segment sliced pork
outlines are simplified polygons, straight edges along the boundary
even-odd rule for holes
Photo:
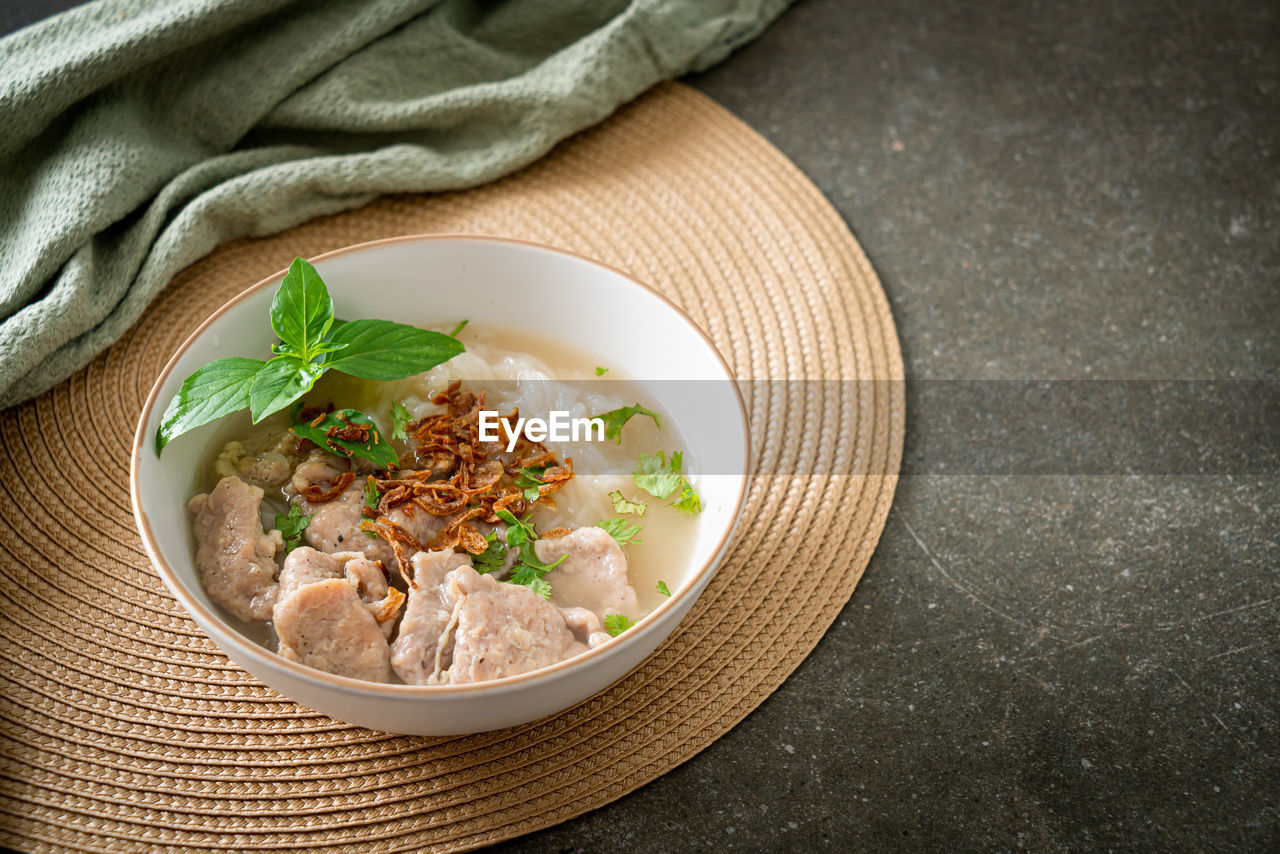
[[[360,599],[374,616],[385,636],[389,637],[394,629],[394,619],[403,600],[399,591],[391,591],[381,565],[368,559],[361,552],[341,552],[330,555],[308,547],[301,547],[292,551],[286,558],[280,574],[278,601],[283,602],[296,591],[309,584],[332,579],[343,579],[355,589]]]
[[[299,495],[297,501],[303,513],[313,516],[304,533],[305,541],[317,550],[328,553],[358,551],[390,568],[395,566],[394,552],[386,541],[378,537],[372,537],[360,529],[365,503],[365,476],[360,476],[332,501],[314,504],[301,497],[302,490],[313,484],[328,487],[328,481],[340,474],[337,468],[325,461],[309,461],[299,466],[291,484]],[[444,520],[418,508],[409,505],[392,511],[386,516],[425,546],[444,528]]]
[[[502,678],[539,669],[585,651],[587,647],[576,639],[558,610],[525,586],[497,582],[491,575],[481,575],[470,567],[462,567],[449,573],[446,582],[446,596],[454,605],[448,630],[452,632],[452,659],[448,669],[436,676],[439,682],[462,684]]]
[[[629,582],[627,559],[621,548],[608,532],[598,527],[581,527],[564,536],[536,541],[534,547],[538,558],[545,563],[551,563],[563,556],[567,556],[565,560],[543,578],[551,585],[551,603],[563,607],[584,607],[594,612],[602,619],[609,614],[619,614],[634,618],[641,616],[635,591]]]
[[[604,628],[601,618],[593,611],[581,607],[559,608],[562,616],[577,640],[592,648],[608,641],[612,638]]]
[[[369,681],[384,682],[390,679],[389,648],[382,630],[367,606],[360,598],[354,585],[343,577],[304,583],[275,605],[273,612],[274,627],[279,639],[279,654],[289,659],[326,672]]]
[[[264,532],[259,515],[264,491],[233,476],[221,478],[211,493],[197,495],[188,503],[197,543],[196,565],[206,590],[214,600],[240,619],[248,621],[269,619],[277,597],[275,552],[284,545],[279,531]]]
[[[440,641],[451,619],[454,603],[447,598],[446,575],[456,568],[470,565],[470,558],[465,552],[455,553],[451,548],[443,550],[417,553],[411,560],[414,583],[409,589],[408,600],[396,640],[391,646],[391,664],[401,679],[410,684],[427,684],[433,675],[449,666],[451,650],[442,649]]]

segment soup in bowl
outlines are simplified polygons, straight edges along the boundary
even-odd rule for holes
[[[487,238],[431,236],[380,240],[313,259],[333,304],[326,338],[314,363],[335,366],[302,395],[265,416],[259,402],[285,400],[274,384],[253,392],[254,411],[232,412],[175,434],[176,405],[199,409],[220,393],[198,395],[183,380],[217,359],[239,366],[292,359],[289,333],[278,315],[289,278],[279,273],[231,300],[192,335],[164,369],[144,407],[133,449],[133,503],[142,539],[165,584],[227,655],[277,691],[337,719],[389,732],[431,735],[465,734],[527,722],[574,705],[625,675],[671,633],[707,584],[725,550],[745,498],[748,443],[745,412],[730,371],[705,335],[666,299],[624,274],[578,256],[531,244]],[[380,334],[391,362],[405,355],[391,323],[360,339],[356,318],[383,318],[419,328],[445,343],[434,366],[388,380],[354,354],[377,351]]]

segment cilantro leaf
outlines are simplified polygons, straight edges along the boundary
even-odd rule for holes
[[[648,506],[646,502],[633,502],[625,498],[619,489],[609,493],[614,511],[618,513],[629,513],[640,517],[644,516]]]
[[[625,615],[617,614],[607,614],[603,621],[605,630],[613,637],[618,636],[635,625],[635,621]]]
[[[664,580],[659,580],[656,586],[656,590],[661,594],[668,597],[672,595]]]
[[[343,409],[328,413],[315,427],[308,423],[294,424],[291,429],[299,437],[311,440],[319,447],[333,454],[344,457],[359,457],[370,461],[380,468],[394,467],[398,462],[398,455],[392,446],[379,434],[376,426],[365,413],[352,409]],[[368,427],[367,432],[360,430],[364,426]],[[355,438],[363,433],[364,439]]]
[[[294,354],[303,362],[310,362],[317,353],[316,347],[321,343],[333,324],[333,304],[324,282],[311,264],[298,256],[292,263],[273,299],[270,311],[271,326],[286,346],[287,352]]]
[[[702,510],[702,504],[700,498],[694,490],[692,486],[688,481],[682,477],[682,485],[680,494],[677,499],[671,506],[678,510],[690,515],[698,515]]]
[[[642,545],[644,542],[634,538],[643,529],[644,525],[629,525],[626,520],[619,517],[614,519],[597,522],[597,526],[610,534],[620,546],[633,545]]]
[[[301,543],[303,533],[313,517],[313,514],[303,515],[298,505],[291,505],[287,514],[276,513],[274,522],[275,528],[280,531],[284,539],[286,551],[291,551],[297,548]]]
[[[503,509],[496,511],[496,515],[508,525],[506,532],[506,544],[509,549],[517,549],[519,554],[511,575],[506,582],[526,586],[545,599],[550,597],[551,585],[542,578],[546,573],[551,571],[568,557],[567,553],[548,565],[537,557],[533,544],[538,538],[536,531],[529,522],[530,514],[523,519],[518,519],[510,511]]]
[[[393,427],[391,437],[393,439],[407,440],[406,427],[412,419],[411,414],[408,409],[399,402],[393,402],[391,410],[393,422]]]
[[[518,563],[508,582],[530,588],[534,593],[545,599],[549,599],[552,591],[551,586],[542,576],[542,572],[522,563]]]
[[[484,537],[488,545],[485,551],[478,555],[472,555],[472,564],[478,573],[483,574],[500,570],[504,567],[507,559],[508,549],[494,531]]]
[[[531,502],[537,501],[540,496],[539,488],[544,482],[540,479],[546,470],[546,466],[540,467],[522,468],[514,480],[514,485],[522,490],[525,500]]]
[[[596,376],[602,376],[610,370],[606,367],[596,366],[595,371]]]
[[[657,498],[666,499],[681,486],[683,479],[680,473],[682,462],[682,453],[673,450],[669,464],[663,451],[659,451],[654,455],[641,453],[633,473],[633,481],[635,485]]]
[[[368,476],[366,480],[364,494],[364,506],[369,509],[376,511],[381,497],[381,493],[374,477]]]
[[[701,512],[702,506],[700,498],[688,480],[681,474],[682,462],[682,452],[672,451],[669,463],[663,451],[659,451],[656,455],[640,454],[636,468],[633,473],[633,480],[636,485],[657,498],[664,499],[679,491],[675,500],[671,505],[676,509],[693,516]]]
[[[185,379],[180,389],[167,406],[156,434],[156,447],[158,453],[175,437],[231,413],[249,407],[249,388],[254,376],[266,363],[261,360],[238,357],[231,357],[213,361],[198,369]]]
[[[638,403],[633,406],[619,408],[592,417],[602,419],[605,424],[605,439],[621,444],[621,430],[630,419],[638,414],[651,417],[656,425],[661,429],[661,420],[658,414],[645,408]]]
[[[361,319],[347,322],[333,332],[332,343],[347,345],[335,354],[330,354],[323,366],[363,379],[387,381],[405,378],[429,369],[464,351],[463,345],[456,339],[441,333],[387,320]]]

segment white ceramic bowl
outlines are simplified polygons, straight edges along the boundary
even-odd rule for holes
[[[599,692],[634,668],[672,632],[707,585],[725,551],[744,501],[749,450],[745,410],[726,363],[694,322],[663,297],[626,274],[573,254],[529,243],[482,237],[441,235],[386,239],[338,250],[312,259],[330,289],[338,317],[378,316],[423,326],[446,324],[464,316],[476,326],[573,331],[573,345],[638,380],[716,380],[688,385],[697,392],[658,398],[681,429],[692,460],[715,460],[696,482],[704,502],[686,567],[673,567],[669,577],[683,577],[670,598],[623,635],[580,656],[528,674],[471,685],[421,686],[373,683],[332,675],[286,660],[245,637],[223,619],[202,588],[194,566],[194,543],[185,506],[196,484],[199,460],[218,427],[210,424],[172,441],[159,457],[153,440],[164,408],[189,373],[213,359],[226,356],[266,357],[273,342],[268,321],[270,303],[284,271],[254,285],[217,311],[180,347],[159,377],[144,406],[132,450],[131,499],[142,540],[165,585],[228,656],[274,690],[331,717],[377,730],[416,735],[459,735],[521,724],[565,709]],[[369,309],[381,305],[404,306],[392,314]],[[724,412],[724,418],[705,418],[707,411]]]

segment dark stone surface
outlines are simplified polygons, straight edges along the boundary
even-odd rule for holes
[[[555,828],[492,849],[499,852],[912,850],[1276,850],[1280,845],[1280,481],[1271,474],[1227,476],[911,476],[903,479],[880,546],[853,599],[814,652],[774,696],[705,753],[620,801]],[[808,0],[720,67],[689,81],[727,106],[787,153],[839,209],[872,259],[889,293],[911,379],[1280,379],[1280,42],[1275,5],[1150,2],[1029,3],[847,2]],[[947,445],[948,414],[908,415],[908,458]],[[1154,430],[1143,441],[1156,450],[1170,439]]]
[[[703,754],[631,795],[563,825],[493,848],[495,852],[756,851],[963,849],[1275,850],[1280,847],[1280,482],[1274,474],[1059,476],[915,475],[904,478],[878,551],[853,599],[810,657],[772,698]],[[911,379],[1280,379],[1280,40],[1274,3],[950,3],[937,0],[862,3],[810,0],[797,5],[759,40],[692,83],[733,110],[795,160],[844,215],[874,262],[891,300]],[[947,413],[908,417],[907,458],[947,445]],[[5,8],[0,22],[12,27],[73,3],[53,1]],[[1145,441],[1158,450],[1168,439],[1154,430]]]

